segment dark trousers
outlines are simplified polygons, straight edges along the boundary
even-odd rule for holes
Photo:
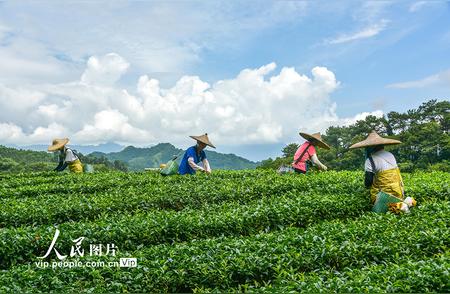
[[[305,173],[307,172],[296,168],[294,168],[295,173],[303,174],[307,174]]]

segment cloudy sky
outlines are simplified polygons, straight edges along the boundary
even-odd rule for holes
[[[125,145],[149,146],[159,142],[170,142],[180,147],[186,147],[192,143],[187,136],[208,133],[220,152],[232,152],[256,160],[277,155],[284,144],[301,141],[298,131],[325,131],[328,126],[349,124],[369,114],[378,115],[394,110],[401,111],[416,107],[431,98],[448,99],[450,92],[450,2],[444,1],[265,1],[0,1],[0,145],[18,145],[47,144],[55,137],[69,137],[72,144],[87,145],[114,142]]]

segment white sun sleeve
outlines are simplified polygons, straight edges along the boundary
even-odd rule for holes
[[[195,170],[199,170],[203,171],[204,169],[204,168],[198,165],[194,162],[194,158],[193,157],[189,157],[188,160],[188,164]]]

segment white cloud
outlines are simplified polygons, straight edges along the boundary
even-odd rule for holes
[[[0,23],[0,40],[3,40],[7,35],[10,30],[10,28],[6,26],[5,25]]]
[[[0,123],[0,142],[10,144],[21,144],[23,145],[31,143],[48,143],[48,138],[62,137],[69,132],[65,127],[57,123],[52,123],[46,127],[42,126],[37,127],[29,134],[25,134],[22,128],[12,123]]]
[[[12,123],[4,123],[0,122],[0,142],[4,143],[13,144],[23,144],[25,140],[25,135],[20,127]]]
[[[260,32],[266,29],[291,22],[298,22],[305,13],[308,3],[302,1],[263,3],[252,2],[214,1],[193,2],[185,1],[165,1],[161,2],[143,1],[134,2],[122,1],[79,1],[68,3],[29,2],[25,4],[19,1],[8,1],[3,3],[0,12],[0,61],[1,66],[0,81],[29,82],[38,83],[43,81],[62,82],[78,78],[83,69],[86,56],[103,55],[106,50],[120,53],[133,67],[135,76],[145,72],[178,79],[185,72],[202,61],[202,52],[228,49],[237,50]]]
[[[114,110],[104,110],[99,112],[94,115],[94,124],[87,124],[79,131],[74,134],[74,141],[82,143],[94,143],[109,142],[114,141],[120,143],[125,143],[129,142],[140,143],[150,142],[154,139],[148,131],[140,129],[129,124],[129,118],[117,110],[113,109]]]
[[[102,57],[93,56],[89,58],[87,64],[87,68],[81,77],[81,82],[86,84],[103,85],[110,85],[115,83],[126,72],[129,67],[129,63],[120,56],[114,53],[110,53]]]
[[[339,86],[334,73],[324,67],[313,67],[310,76],[298,73],[294,68],[284,67],[278,73],[275,62],[255,69],[244,69],[235,78],[218,81],[212,84],[206,83],[196,76],[183,76],[172,88],[161,88],[158,81],[143,75],[138,79],[135,94],[114,83],[123,75],[128,67],[128,62],[115,53],[90,58],[85,72],[78,82],[11,88],[1,86],[0,90],[7,95],[8,99],[0,101],[5,108],[0,109],[0,142],[20,144],[48,143],[55,137],[69,137],[74,144],[97,144],[112,141],[125,144],[147,145],[160,142],[169,142],[182,145],[189,141],[186,136],[208,132],[217,144],[240,144],[271,143],[295,140],[299,130],[310,131],[323,131],[330,125],[347,124],[364,117],[367,113],[351,118],[339,118],[336,113],[336,104],[330,100],[330,96]],[[7,101],[20,101],[13,108]]]
[[[65,78],[72,76],[73,66],[69,66],[55,57],[54,52],[41,42],[37,41],[38,38],[31,39],[21,35],[21,30],[13,25],[8,26],[0,22],[0,62],[1,66],[0,77],[0,81],[5,82],[10,82],[19,83],[32,81],[36,83],[50,79],[56,81],[60,81]]]
[[[65,127],[59,124],[59,123],[54,122],[45,127],[39,126],[28,136],[31,142],[47,142],[49,137],[59,137],[59,138],[63,137],[68,133],[68,129]]]
[[[355,6],[354,3],[347,3],[346,10],[351,11],[352,19],[355,24],[356,29],[350,30],[346,32],[342,32],[333,37],[322,40],[321,45],[329,45],[349,43],[361,40],[372,38],[378,35],[382,32],[386,30],[390,22],[387,18],[387,8],[394,3],[391,1],[365,1]],[[338,12],[339,8],[337,8]]]
[[[357,114],[353,117],[349,118],[345,118],[341,119],[340,120],[339,124],[341,125],[348,126],[353,124],[357,122],[358,121],[363,120],[368,116],[374,116],[378,118],[384,117],[383,116],[383,111],[379,110],[374,110],[376,111],[368,112],[364,112]]]
[[[417,1],[419,2],[414,2],[414,3],[410,5],[409,10],[409,12],[416,12],[420,10],[426,5],[430,3],[430,1]]]
[[[350,4],[350,7],[352,7],[353,15],[353,19],[360,22],[365,23],[374,23],[379,22],[380,16],[384,14],[389,6],[393,5],[393,1],[385,1],[380,0],[376,1],[364,1],[358,8],[353,7],[353,3]]]
[[[359,31],[349,34],[343,34],[331,39],[325,41],[326,43],[331,44],[338,44],[350,42],[362,39],[365,39],[373,37],[377,35],[381,32],[386,29],[387,25],[389,21],[384,19],[376,23],[368,26]]]
[[[408,11],[411,13],[415,13],[424,9],[425,8],[432,8],[441,10],[444,9],[448,9],[448,1],[416,1],[409,6]]]
[[[395,83],[387,85],[388,88],[397,88],[401,89],[416,88],[422,88],[431,86],[436,85],[441,85],[448,86],[450,83],[450,70],[446,70],[419,80],[396,83]]]

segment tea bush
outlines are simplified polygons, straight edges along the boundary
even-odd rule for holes
[[[114,172],[77,175],[50,173],[0,174],[0,292],[234,292],[238,291],[263,292],[449,292],[449,263],[450,175],[444,172],[403,174],[407,196],[415,197],[419,204],[409,215],[375,214],[370,211],[369,195],[363,184],[363,174],[359,172],[331,172],[302,175],[279,175],[271,171],[253,170],[249,171],[219,171],[209,175],[161,177],[158,173],[126,173]],[[36,264],[49,248],[57,228],[60,232],[55,248],[67,255],[76,238],[85,237],[84,244],[117,244],[117,256],[88,256],[67,258],[76,261],[117,261],[122,257],[136,257],[138,264],[136,268],[104,267],[40,268]],[[52,262],[59,261],[53,252],[45,261]]]

